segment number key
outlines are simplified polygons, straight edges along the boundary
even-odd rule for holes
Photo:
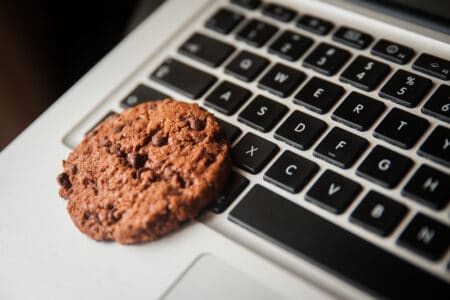
[[[363,56],[358,56],[347,68],[340,76],[340,80],[343,82],[348,83],[358,88],[368,91],[370,91],[377,87],[379,84],[385,77],[390,70],[390,67],[387,65]]]
[[[237,34],[235,39],[241,40],[247,43],[252,46],[256,47],[260,47],[264,45],[275,33],[278,29],[277,27],[256,19],[251,19]]]
[[[214,14],[211,18],[206,21],[205,26],[210,29],[223,34],[227,34],[231,31],[242,21],[244,17],[240,14],[230,10],[226,9],[221,9]]]
[[[268,51],[274,54],[279,56],[284,59],[291,61],[295,61],[313,44],[313,40],[309,38],[291,31],[285,31],[271,44]]]
[[[347,62],[351,55],[348,51],[335,47],[332,45],[324,43],[321,43],[308,55],[304,61],[303,65],[308,68],[311,68],[318,72],[329,76],[333,75]]]
[[[446,122],[450,122],[450,86],[446,85],[441,85],[434,93],[431,97],[425,104],[422,109],[422,112],[433,116]]]

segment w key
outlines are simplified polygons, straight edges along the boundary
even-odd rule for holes
[[[280,97],[284,98],[290,95],[300,84],[306,77],[304,73],[295,69],[286,66],[281,64],[275,64],[262,78],[258,83],[258,87],[262,89],[267,90],[272,93]]]
[[[370,91],[377,87],[380,83],[385,77],[390,70],[390,66],[363,56],[358,56],[347,68],[341,75],[340,80],[343,82],[348,83],[358,88],[368,91]]]

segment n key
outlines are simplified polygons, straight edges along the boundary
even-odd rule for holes
[[[275,64],[263,77],[258,83],[258,87],[262,89],[267,90],[272,93],[280,97],[284,98],[290,95],[300,84],[306,77],[304,73],[300,71],[294,69],[280,64]]]

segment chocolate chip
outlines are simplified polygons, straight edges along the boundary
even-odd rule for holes
[[[114,128],[114,133],[118,133],[122,131],[124,127],[124,125],[119,125]]]
[[[163,136],[161,132],[159,132],[154,135],[153,134],[152,140],[152,144],[155,146],[159,147],[164,145],[167,144],[167,137]]]
[[[191,117],[187,119],[187,123],[188,122],[191,129],[198,131],[203,130],[205,128],[205,124],[202,120],[195,118]]]
[[[121,149],[121,145],[119,144],[112,144],[109,149],[109,153],[111,154],[115,154],[121,157],[125,157],[126,155],[127,154],[119,149]]]
[[[72,185],[70,181],[69,177],[66,173],[62,173],[58,175],[57,180],[60,185],[64,188],[67,189],[71,188]]]
[[[71,169],[71,171],[72,175],[76,175],[78,171],[77,165],[73,165]]]
[[[147,156],[142,154],[136,153],[128,153],[127,156],[127,160],[130,165],[134,168],[138,169],[144,166],[146,161],[147,161]]]

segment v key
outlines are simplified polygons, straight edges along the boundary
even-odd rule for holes
[[[328,194],[329,196],[333,196],[336,193],[341,190],[341,187],[338,185],[333,184],[335,183],[331,183],[328,190]]]

